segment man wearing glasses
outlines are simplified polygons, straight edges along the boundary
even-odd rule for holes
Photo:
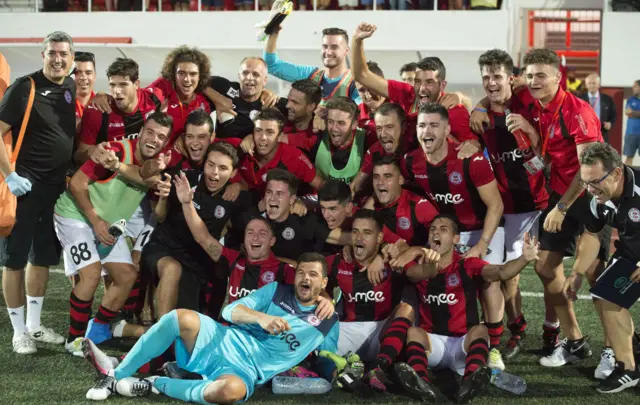
[[[591,196],[590,209],[586,219],[586,228],[579,240],[576,260],[573,267],[573,272],[567,277],[563,290],[565,296],[571,300],[575,300],[586,271],[596,259],[600,245],[598,234],[607,224],[618,229],[619,241],[616,245],[617,249],[611,260],[610,264],[619,258],[623,258],[633,263],[640,263],[640,170],[624,165],[618,153],[609,144],[595,143],[586,148],[580,156],[580,167],[581,183]],[[639,384],[640,374],[636,369],[632,346],[633,324],[629,311],[609,301],[601,300],[601,319],[610,347],[604,349],[609,351],[610,362],[616,366],[606,372],[596,370],[596,378],[602,380],[597,390],[601,393],[614,393]],[[640,266],[631,275],[630,279],[635,283],[640,282]],[[591,277],[587,274],[588,282],[593,285],[599,273]]]

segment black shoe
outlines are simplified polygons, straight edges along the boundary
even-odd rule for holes
[[[462,403],[460,404],[469,403],[474,398],[484,391],[490,382],[492,372],[490,368],[486,366],[482,366],[476,370],[466,378],[463,378],[457,395],[457,403]]]
[[[407,393],[408,393],[413,397],[424,402],[435,402],[437,398],[437,394],[428,382],[419,377],[413,368],[406,363],[393,363],[393,369],[394,375],[397,381]]]
[[[560,342],[559,338],[560,332],[560,326],[554,329],[548,328],[543,327],[542,342],[542,349],[543,355],[548,356],[546,355],[551,355]]]
[[[623,362],[617,362],[615,368],[609,377],[600,383],[596,390],[600,393],[607,394],[616,393],[637,385],[640,380],[640,374],[637,370],[632,371],[626,370]]]
[[[166,376],[170,378],[176,379],[191,380],[203,380],[202,376],[199,374],[187,371],[178,367],[176,362],[168,362],[163,365],[162,369]]]
[[[504,350],[502,354],[505,360],[511,360],[515,358],[522,350],[524,337],[524,333],[519,335],[512,335],[508,341]]]

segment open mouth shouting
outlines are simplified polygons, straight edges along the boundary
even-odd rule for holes
[[[274,217],[278,215],[279,213],[280,208],[280,204],[277,202],[268,202],[267,205],[267,213],[270,217]]]
[[[263,244],[259,242],[251,242],[246,248],[250,254],[250,256],[259,256],[260,253],[263,247]]]
[[[144,143],[143,146],[143,155],[150,157],[155,155],[157,148],[156,144],[154,143]]]
[[[365,251],[365,247],[364,243],[357,241],[354,246],[354,255],[358,258],[363,258],[364,256]]]
[[[428,94],[419,94],[418,96],[420,105],[424,105],[430,102],[431,100],[430,94],[426,93]]]
[[[220,181],[216,178],[208,176],[205,176],[205,182],[206,186],[209,191],[214,191],[218,189]]]
[[[441,247],[441,240],[439,235],[435,235],[431,238],[430,247],[431,249],[437,252],[439,252]]]
[[[189,146],[188,150],[191,160],[195,161],[199,161],[202,159],[204,151],[205,150],[201,144],[194,143]]]
[[[395,152],[396,147],[395,144],[395,140],[391,137],[387,138],[384,138],[380,139],[381,146],[382,146],[386,153],[390,154]]]
[[[390,198],[388,189],[386,186],[380,185],[376,185],[376,194],[378,198],[379,201],[384,204],[389,201]]]
[[[429,149],[429,148],[433,147],[435,141],[435,137],[433,135],[427,134],[421,138],[421,140],[425,148]]]
[[[310,283],[309,283],[306,281],[301,281],[298,285],[298,291],[300,296],[305,296],[311,293],[311,288]]]

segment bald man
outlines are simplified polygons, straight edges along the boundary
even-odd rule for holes
[[[609,143],[609,131],[615,123],[617,117],[617,113],[613,99],[609,96],[600,92],[600,77],[595,73],[590,73],[585,80],[585,85],[587,92],[579,96],[581,98],[586,101],[591,105],[599,119],[600,119],[602,132],[605,142]]]

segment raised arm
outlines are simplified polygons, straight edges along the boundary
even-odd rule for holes
[[[276,53],[276,48],[280,27],[274,33],[269,36],[263,54],[263,58],[267,64],[268,72],[269,74],[286,81],[292,82],[308,78],[319,68],[315,66],[305,65],[299,65],[281,60]]]
[[[370,90],[387,98],[389,97],[388,86],[387,80],[373,73],[368,69],[366,59],[364,52],[363,43],[364,39],[371,37],[377,28],[374,24],[360,23],[353,34],[352,43],[352,72],[355,80]]]
[[[532,261],[538,259],[538,253],[539,245],[536,241],[535,237],[531,238],[529,233],[525,233],[524,238],[523,254],[518,258],[501,265],[487,265],[482,268],[482,277],[489,282],[509,280],[517,275]]]

